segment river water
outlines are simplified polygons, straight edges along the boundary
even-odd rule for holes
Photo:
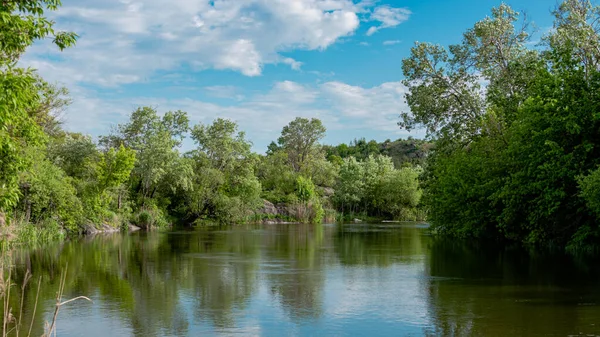
[[[39,276],[42,280],[33,329],[38,336],[44,331],[44,321],[51,321],[61,275],[66,270],[64,300],[82,295],[90,297],[94,302],[76,301],[61,307],[56,324],[58,336],[195,336],[218,335],[303,336],[547,336],[600,335],[600,257],[576,256],[438,239],[428,235],[423,225],[407,224],[294,225],[258,225],[210,228],[166,233],[140,233],[90,237],[33,250],[15,252],[15,280],[21,283],[28,268],[34,276],[25,289],[23,322],[28,327],[32,317]],[[21,300],[15,294],[13,303]]]

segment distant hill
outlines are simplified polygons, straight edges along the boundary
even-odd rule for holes
[[[359,160],[363,160],[370,155],[385,155],[391,157],[394,163],[397,168],[407,165],[422,165],[433,145],[433,143],[420,139],[410,137],[406,139],[398,139],[394,141],[388,140],[380,143],[374,140],[366,141],[366,138],[356,139],[349,144],[342,143],[336,146],[328,145],[324,145],[323,147],[329,160],[333,161],[353,156]]]

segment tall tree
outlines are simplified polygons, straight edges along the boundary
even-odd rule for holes
[[[300,172],[305,164],[309,159],[319,141],[325,136],[326,128],[319,119],[308,119],[298,117],[283,128],[281,135],[278,140],[279,144],[288,155],[290,163],[296,172]]]
[[[24,147],[42,143],[44,136],[34,116],[41,104],[39,87],[44,82],[30,69],[18,68],[17,62],[26,49],[37,40],[51,37],[53,41],[61,50],[74,44],[77,36],[73,33],[65,32],[54,33],[54,22],[45,17],[45,11],[55,11],[60,5],[60,0],[34,0],[28,1],[6,0],[0,6],[0,65],[0,173],[0,213],[4,212],[16,205],[19,197],[18,186],[18,174],[30,165],[23,152]]]
[[[195,163],[194,189],[193,193],[188,194],[185,199],[188,206],[188,211],[194,217],[203,219],[210,218],[217,221],[228,222],[240,221],[249,216],[250,212],[261,204],[260,196],[261,186],[254,172],[257,161],[256,155],[251,152],[251,143],[245,139],[245,132],[239,132],[236,122],[225,119],[219,118],[209,125],[197,125],[191,130],[192,138],[199,147],[190,154]]]
[[[426,200],[431,210],[430,219],[438,231],[458,236],[490,237],[532,243],[550,243],[560,245],[581,246],[596,242],[600,236],[600,226],[593,216],[596,212],[595,187],[600,145],[598,109],[600,78],[600,7],[594,6],[587,0],[564,0],[556,10],[554,28],[538,48],[528,50],[526,30],[513,28],[520,16],[506,5],[493,9],[492,17],[479,22],[465,34],[462,45],[449,46],[450,55],[442,47],[424,44],[418,45],[403,63],[409,89],[408,102],[414,115],[406,114],[400,125],[411,126],[421,123],[439,138],[425,174]],[[485,91],[479,91],[477,81],[485,80]]]
[[[465,33],[461,44],[451,45],[447,50],[441,46],[428,43],[418,43],[412,48],[410,57],[403,60],[402,70],[406,78],[403,82],[410,90],[406,97],[411,112],[402,113],[400,126],[407,129],[424,126],[431,137],[438,138],[438,148],[444,144],[455,145],[466,145],[481,134],[502,133],[506,124],[511,122],[518,106],[523,100],[523,93],[536,70],[539,63],[537,52],[526,47],[529,39],[526,22],[519,28],[514,27],[519,20],[519,13],[514,11],[508,5],[504,4],[492,10],[492,16],[479,22]],[[495,103],[495,109],[488,109],[490,103]]]
[[[136,151],[136,162],[132,174],[132,182],[135,190],[139,195],[141,204],[144,205],[149,198],[153,198],[161,182],[170,175],[179,178],[174,180],[175,185],[184,188],[189,187],[189,176],[191,172],[191,167],[184,165],[180,165],[182,159],[178,150],[188,130],[189,121],[186,113],[182,111],[167,112],[161,118],[155,109],[150,107],[140,107],[132,113],[128,122],[117,126],[116,130],[109,136],[101,137],[100,143],[107,147],[118,148],[121,144]]]

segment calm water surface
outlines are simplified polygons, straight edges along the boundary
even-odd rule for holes
[[[596,257],[578,257],[448,241],[430,237],[422,226],[412,224],[354,225],[279,225],[227,227],[165,233],[136,233],[128,235],[98,236],[17,254],[17,283],[30,268],[34,281],[43,276],[34,328],[38,336],[43,330],[43,321],[51,319],[61,271],[67,269],[65,299],[86,294],[94,303],[80,302],[72,303],[62,309],[57,322],[58,336],[190,336],[223,335],[298,336],[311,335],[334,336],[449,336],[549,336],[600,335],[600,259]],[[30,321],[37,288],[29,286],[25,294],[25,315]]]

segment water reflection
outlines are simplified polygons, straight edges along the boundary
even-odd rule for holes
[[[324,230],[322,225],[298,225],[293,227],[270,226],[264,236],[264,260],[268,261],[268,265],[264,266],[266,279],[271,295],[279,301],[287,315],[294,321],[299,322],[306,320],[313,320],[320,317],[322,313],[322,291],[324,283],[325,260],[327,255],[323,253],[325,242]]]
[[[597,257],[569,255],[549,252],[538,253],[515,247],[500,247],[488,244],[472,244],[453,242],[446,240],[433,240],[427,262],[427,276],[429,309],[435,324],[434,335],[487,336],[504,336],[508,335],[539,336],[595,335],[600,333],[600,261]]]
[[[33,336],[42,334],[44,320],[50,320],[62,270],[67,270],[66,298],[87,294],[95,304],[77,303],[61,309],[57,325],[60,336],[191,336],[207,334],[300,335],[483,335],[487,336],[524,335],[568,335],[600,333],[600,262],[599,258],[534,253],[520,249],[462,243],[431,238],[421,227],[409,224],[343,225],[285,225],[224,227],[166,233],[138,233],[130,235],[99,236],[13,254],[17,265],[14,275],[15,283],[21,283],[28,269],[34,277],[23,298],[25,326],[32,318],[38,276],[43,278]],[[15,290],[10,302],[17,308],[21,297]]]

